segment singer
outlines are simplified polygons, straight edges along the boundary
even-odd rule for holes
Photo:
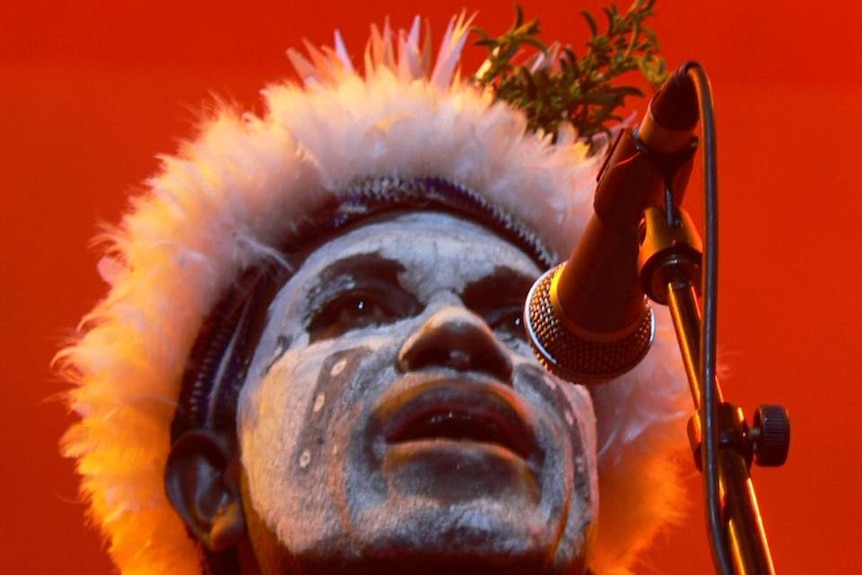
[[[411,31],[373,30],[363,72],[356,72],[343,46],[291,57],[305,85],[282,84],[265,90],[267,113],[259,117],[222,110],[151,180],[148,192],[134,201],[99,268],[111,291],[87,318],[79,338],[58,359],[76,385],[69,403],[80,419],[66,436],[64,450],[78,461],[84,492],[121,574],[217,574],[456,573],[609,575],[627,573],[656,530],[679,512],[679,492],[673,454],[684,447],[687,395],[672,329],[659,312],[652,349],[632,371],[594,388],[568,383],[541,368],[520,326],[524,302],[535,278],[570,255],[587,222],[600,161],[565,123],[554,138],[528,128],[524,112],[456,74],[470,21],[453,18],[435,61],[423,60],[418,21]]]

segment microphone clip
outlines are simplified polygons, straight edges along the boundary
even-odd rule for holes
[[[699,294],[702,265],[702,247],[701,240],[689,215],[684,210],[671,208],[666,212],[657,206],[651,206],[645,210],[639,233],[640,248],[638,255],[638,264],[640,283],[643,291],[649,299],[663,305],[668,305],[668,291],[670,285],[687,281]],[[672,217],[668,216],[672,209]]]

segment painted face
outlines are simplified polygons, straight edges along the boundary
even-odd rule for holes
[[[522,334],[520,319],[524,298],[539,269],[525,253],[484,228],[450,215],[416,212],[357,228],[315,250],[277,295],[241,395],[238,433],[245,475],[245,510],[253,543],[264,573],[378,572],[384,567],[400,573],[468,565],[473,573],[579,573],[597,506],[594,417],[590,397],[584,389],[561,382],[539,368]]]

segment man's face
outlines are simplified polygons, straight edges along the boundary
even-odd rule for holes
[[[241,396],[238,433],[244,472],[244,505],[254,549],[264,573],[341,571],[359,573],[389,566],[398,573],[421,566],[432,571],[448,565],[469,565],[474,573],[541,572],[578,572],[597,505],[594,422],[591,400],[584,389],[559,381],[539,368],[521,331],[520,316],[527,290],[540,271],[527,254],[482,227],[452,216],[434,213],[414,213],[365,224],[314,250],[276,297]]]

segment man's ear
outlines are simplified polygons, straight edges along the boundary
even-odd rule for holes
[[[218,434],[207,430],[193,430],[183,434],[172,446],[165,469],[165,485],[168,498],[193,535],[210,551],[217,552],[235,545],[244,538],[246,530],[241,498],[238,459],[228,442]]]

